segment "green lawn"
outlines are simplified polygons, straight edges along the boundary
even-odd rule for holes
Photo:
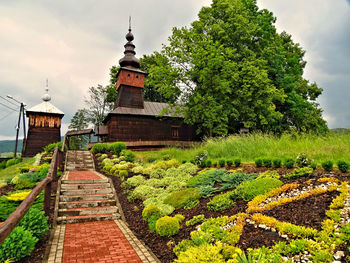
[[[312,159],[319,164],[326,160],[331,160],[334,162],[341,160],[350,161],[350,134],[346,133],[331,133],[325,136],[289,134],[283,135],[279,137],[273,135],[269,135],[257,133],[248,135],[233,135],[228,137],[209,139],[202,143],[200,146],[184,150],[176,148],[170,148],[159,151],[139,152],[138,157],[144,160],[150,159],[161,159],[165,157],[175,158],[181,161],[185,160],[188,161],[193,160],[197,153],[204,150],[208,152],[208,159],[215,161],[222,159],[239,158],[244,162],[253,162],[258,158],[278,158],[282,159],[291,158],[295,158],[300,153],[306,153],[308,157]]]
[[[6,185],[6,180],[13,177],[17,174],[19,174],[19,172],[18,168],[31,165],[33,164],[35,159],[33,158],[27,158],[22,160],[22,162],[12,166],[8,167],[4,169],[0,170],[0,188]]]

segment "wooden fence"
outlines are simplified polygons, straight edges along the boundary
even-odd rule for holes
[[[41,181],[30,193],[21,203],[18,207],[6,220],[0,227],[0,246],[3,242],[10,234],[20,221],[25,215],[32,205],[38,195],[45,189],[44,202],[44,207],[45,215],[49,215],[50,206],[52,181],[55,181],[57,177],[57,167],[61,166],[63,161],[63,156],[64,152],[56,146],[53,156],[46,178]],[[65,142],[64,141],[62,149],[64,150],[64,146]]]

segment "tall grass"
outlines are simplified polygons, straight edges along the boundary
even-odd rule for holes
[[[244,162],[252,162],[257,158],[281,158],[279,159],[295,158],[300,153],[306,153],[308,157],[319,163],[326,160],[331,160],[335,162],[341,160],[350,161],[350,134],[344,133],[335,134],[331,133],[324,136],[320,136],[308,134],[285,134],[281,136],[276,136],[268,134],[255,133],[248,135],[233,135],[223,138],[212,138],[205,141],[199,146],[183,150],[176,148],[170,148],[155,152],[140,152],[139,157],[144,160],[151,159],[161,159],[165,157],[175,158],[181,161],[185,160],[188,161],[193,160],[195,155],[199,152],[205,150],[208,152],[208,158],[215,161],[221,159],[239,158]]]
[[[29,158],[27,159],[22,159],[24,160],[20,163],[8,167],[4,169],[0,170],[0,183],[1,187],[0,188],[4,186],[7,179],[11,178],[20,173],[19,170],[22,167],[33,165],[34,161],[34,158]]]

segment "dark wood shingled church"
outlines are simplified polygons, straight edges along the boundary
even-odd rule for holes
[[[107,142],[120,141],[125,142],[128,147],[158,147],[178,145],[181,146],[188,146],[194,141],[200,140],[195,131],[195,127],[185,124],[182,116],[175,116],[171,114],[164,114],[160,116],[163,110],[169,106],[167,103],[151,102],[144,101],[143,95],[143,91],[146,73],[140,70],[140,61],[135,56],[135,46],[132,42],[134,38],[130,28],[126,36],[127,42],[125,45],[124,57],[119,61],[120,67],[117,77],[116,89],[117,93],[117,98],[115,102],[114,108],[107,116],[104,121],[105,125],[95,128],[95,135],[102,137],[102,140]]]

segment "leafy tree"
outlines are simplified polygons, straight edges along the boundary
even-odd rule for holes
[[[71,121],[70,125],[68,126],[69,130],[82,130],[88,128],[89,122],[87,118],[87,111],[84,109],[78,109],[77,111],[72,118]],[[86,135],[82,135],[78,136],[72,136],[70,139],[69,144],[71,149],[80,149],[85,145],[86,145],[88,140]]]
[[[225,135],[229,133],[236,132],[243,127],[255,130],[281,132],[290,130],[324,132],[328,130],[326,124],[321,115],[322,111],[315,101],[322,91],[315,83],[311,84],[303,78],[303,73],[306,63],[303,59],[305,52],[300,46],[292,41],[291,36],[284,32],[278,34],[274,24],[276,20],[272,13],[265,9],[260,11],[255,0],[213,0],[211,7],[203,7],[199,13],[199,19],[193,22],[190,27],[174,28],[168,44],[163,46],[162,50],[144,58],[148,63],[146,68],[149,74],[147,84],[153,87],[164,97],[183,106],[186,123],[197,124],[199,133],[210,135]]]
[[[86,110],[85,108],[86,113],[86,117],[89,121],[91,123],[95,125],[103,125],[103,121],[105,118],[107,114],[113,107],[113,103],[108,101],[107,98],[108,94],[107,91],[110,87],[108,86],[104,87],[101,85],[96,86],[98,87],[90,87],[89,90],[89,97],[85,99],[85,103],[87,106]]]

